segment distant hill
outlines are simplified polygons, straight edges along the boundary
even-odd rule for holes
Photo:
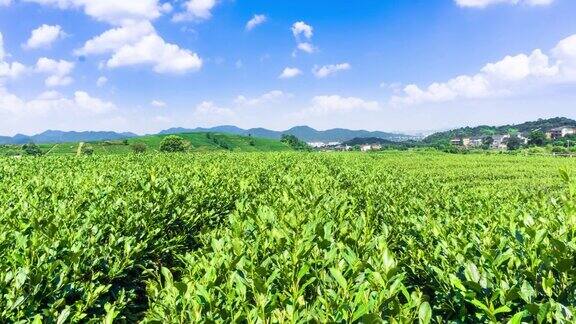
[[[277,131],[261,128],[244,129],[234,126],[226,125],[209,128],[171,128],[160,132],[158,135],[164,135],[190,133],[216,133],[237,135],[279,140],[283,134],[293,135],[306,142],[341,142],[360,137],[375,137],[395,141],[403,141],[416,138],[408,135],[382,132],[374,132],[363,130],[333,129],[324,131],[319,131],[307,126],[298,126],[285,131]],[[20,145],[32,142],[39,144],[81,142],[79,141],[88,142],[125,139],[138,137],[137,134],[127,132],[123,133],[100,131],[96,132],[90,131],[82,132],[49,130],[39,134],[31,136],[19,134],[12,137],[6,136],[0,136],[0,145]]]
[[[19,145],[32,142],[37,143],[57,143],[78,142],[83,141],[85,142],[111,140],[116,140],[130,138],[139,136],[133,133],[99,132],[88,131],[84,132],[76,132],[72,131],[70,132],[49,130],[39,134],[30,136],[19,134],[12,137],[4,136],[0,137],[0,144],[4,145],[8,144],[15,145]]]
[[[242,129],[234,126],[219,126],[212,128],[196,128],[192,129],[180,128],[173,128],[162,131],[160,134],[174,134],[186,132],[215,132],[240,135],[274,139],[280,139],[283,134],[293,135],[306,142],[342,142],[362,137],[362,138],[371,137],[389,140],[399,142],[416,138],[408,135],[383,132],[375,131],[375,132],[363,130],[352,130],[339,128],[322,131],[306,126],[300,126],[294,127],[285,131],[276,131],[263,128]]]
[[[291,151],[292,149],[286,144],[278,140],[219,133],[190,133],[176,134],[182,137],[191,144],[191,150],[195,152],[218,151],[249,152],[262,152]],[[148,136],[131,137],[125,141],[124,139],[114,140],[88,141],[81,141],[93,148],[95,155],[103,155],[128,154],[132,153],[132,144],[141,143],[146,145],[147,151],[151,152],[159,150],[162,139],[169,135],[146,135]],[[38,145],[43,152],[48,155],[76,155],[79,146],[79,142],[68,142],[64,143],[44,143]],[[11,156],[23,154],[19,145],[0,145],[0,156]]]
[[[474,127],[467,127],[436,133],[429,136],[424,139],[424,142],[429,143],[445,143],[456,137],[477,137],[502,134],[517,133],[527,134],[533,131],[538,130],[545,132],[553,128],[567,126],[576,127],[576,120],[563,117],[555,117],[557,118],[545,119],[540,119],[519,124],[499,126],[489,126],[485,125]]]

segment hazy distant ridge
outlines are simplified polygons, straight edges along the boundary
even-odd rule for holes
[[[294,127],[285,131],[275,131],[263,128],[244,129],[233,126],[219,126],[212,128],[196,128],[192,129],[180,128],[173,128],[160,132],[160,134],[174,134],[192,132],[217,132],[248,136],[249,135],[256,137],[275,139],[280,139],[283,134],[293,135],[304,141],[311,142],[342,142],[361,137],[374,137],[394,141],[401,141],[415,138],[408,135],[376,131],[352,130],[339,128],[322,131],[306,126],[300,126]]]
[[[108,131],[100,131],[96,132],[92,131],[78,132],[72,131],[68,132],[62,131],[49,130],[36,135],[30,136],[19,134],[12,137],[4,136],[0,136],[0,144],[11,144],[15,145],[24,144],[31,142],[38,143],[53,143],[76,142],[84,141],[85,142],[109,140],[117,140],[139,136],[136,134],[127,132],[123,133],[120,133]]]

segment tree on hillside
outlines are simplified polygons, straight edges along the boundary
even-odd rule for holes
[[[179,136],[173,135],[171,135],[166,137],[161,141],[159,149],[161,152],[165,152],[169,153],[174,152],[184,152],[188,149],[189,145],[185,140],[185,139]]]
[[[487,150],[488,149],[492,146],[494,142],[494,138],[492,136],[488,136],[482,139],[482,148]]]
[[[548,140],[547,141],[546,135],[544,132],[540,131],[532,131],[529,136],[529,142],[528,140],[529,145],[538,146],[544,146],[546,145]]]
[[[145,153],[147,149],[147,148],[146,144],[142,143],[135,143],[131,145],[131,147],[132,151],[137,154]]]
[[[305,151],[309,151],[310,149],[309,145],[306,143],[297,138],[296,136],[287,134],[283,134],[281,138],[281,142],[285,143],[293,149],[296,150]]]
[[[90,156],[94,154],[94,148],[90,145],[86,145],[88,144],[81,146],[81,154],[85,155]]]
[[[522,141],[516,136],[511,136],[508,140],[507,145],[507,149],[511,151],[520,149],[522,145]]]
[[[22,150],[24,154],[24,155],[33,156],[39,156],[43,154],[39,146],[33,143],[27,143],[29,144],[25,144],[22,146]]]

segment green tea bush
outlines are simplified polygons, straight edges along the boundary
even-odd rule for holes
[[[159,154],[118,156],[23,158],[0,158],[0,280],[0,322],[143,322],[160,323],[221,322],[546,322],[573,322],[576,302],[576,182],[569,177],[576,160],[508,155],[456,155],[433,152],[384,152],[376,154],[216,153],[171,156]]]

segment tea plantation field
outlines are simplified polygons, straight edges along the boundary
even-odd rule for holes
[[[194,322],[305,323],[310,322],[422,322],[575,322],[576,305],[576,187],[570,176],[576,169],[576,159],[498,155],[452,155],[428,152],[387,152],[379,154],[341,153],[205,153],[182,154],[98,155],[89,157],[57,156],[0,158],[0,322],[34,322],[38,323],[103,322],[187,323]]]

